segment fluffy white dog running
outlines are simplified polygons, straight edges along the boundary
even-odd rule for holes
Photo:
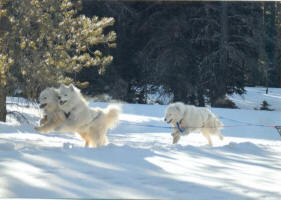
[[[95,147],[105,145],[108,143],[107,137],[107,133],[108,129],[113,128],[117,124],[120,112],[122,112],[118,106],[110,105],[105,109],[97,108],[90,108],[80,92],[80,90],[71,84],[70,86],[61,85],[59,89],[59,108],[64,111],[67,117],[55,130],[56,131],[66,132],[70,131],[79,133],[81,137],[85,140],[85,146],[90,146]]]
[[[212,146],[211,135],[217,135],[223,141],[223,136],[219,130],[222,129],[223,125],[219,120],[209,109],[205,108],[201,108],[190,105],[186,105],[180,102],[176,102],[178,103],[173,103],[168,106],[166,110],[165,115],[164,121],[168,123],[173,125],[174,129],[172,134],[173,138],[173,144],[177,143],[182,135],[188,135],[189,133],[198,131],[202,133],[207,139],[210,146]]]

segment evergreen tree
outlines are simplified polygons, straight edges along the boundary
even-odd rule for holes
[[[0,23],[5,25],[0,33],[0,57],[1,81],[0,94],[1,98],[5,99],[7,92],[16,89],[21,89],[27,98],[36,98],[39,91],[48,86],[53,86],[59,83],[69,83],[75,81],[75,74],[79,72],[84,67],[99,66],[99,73],[104,73],[105,69],[114,58],[110,55],[103,55],[101,51],[95,47],[100,44],[106,44],[110,47],[115,47],[116,34],[112,30],[105,34],[103,30],[114,24],[114,18],[101,18],[95,17],[89,18],[84,15],[78,15],[78,11],[81,10],[81,1],[61,0],[2,0],[0,3]],[[1,116],[0,120],[5,122],[5,101],[1,100]],[[76,84],[81,87],[87,86],[87,83],[82,83],[77,80]]]

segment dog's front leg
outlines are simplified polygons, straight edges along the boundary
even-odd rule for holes
[[[35,130],[41,133],[47,133],[52,131],[56,128],[57,124],[54,120],[50,120],[46,122],[42,125],[35,127]]]
[[[172,133],[171,134],[172,138],[173,136],[173,144],[176,144],[180,139],[181,135],[178,131],[177,129],[174,129]]]
[[[172,133],[173,139],[173,144],[175,144],[179,141],[181,136],[179,132],[174,132]]]
[[[73,116],[71,117],[70,117],[64,120],[55,130],[55,131],[64,132],[75,132],[79,126],[80,129],[81,127],[83,123],[84,122],[80,120],[82,119],[78,119],[74,116]]]
[[[74,125],[76,124],[71,121],[66,120],[68,121],[63,121],[60,125],[55,128],[55,131],[62,132],[71,132],[76,131],[74,130],[76,126]]]

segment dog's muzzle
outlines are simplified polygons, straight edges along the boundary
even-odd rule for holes
[[[43,104],[39,104],[41,105],[38,107],[43,108],[47,106],[47,103]]]
[[[167,122],[169,125],[172,121],[172,119]]]
[[[172,119],[168,121],[167,120],[165,117],[164,121],[169,124],[170,123],[172,122]]]
[[[66,100],[64,101],[61,100],[59,101],[60,105],[64,105],[67,101]]]

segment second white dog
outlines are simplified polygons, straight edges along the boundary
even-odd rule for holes
[[[205,108],[200,108],[190,105],[186,105],[180,102],[178,102],[169,105],[166,110],[165,115],[164,121],[173,125],[174,129],[172,134],[173,138],[173,144],[177,143],[182,135],[187,135],[192,132],[199,131],[205,136],[208,141],[209,145],[212,146],[212,141],[210,135],[217,135],[222,141],[223,137],[219,129],[222,129],[223,125],[219,120],[209,109]]]
[[[108,143],[107,137],[107,133],[108,129],[113,128],[118,121],[120,110],[119,106],[109,105],[106,109],[96,108],[90,108],[80,92],[80,90],[71,84],[70,86],[61,85],[59,89],[59,105],[60,109],[64,111],[67,117],[55,130],[57,131],[66,132],[70,131],[79,133],[85,141],[85,146],[89,146],[94,147],[105,145]]]
[[[54,88],[46,88],[40,93],[39,100],[40,104],[40,108],[43,109],[44,115],[44,116],[40,121],[40,126],[35,127],[35,131],[36,130],[42,133],[47,133],[54,130],[60,123],[66,119],[65,113],[60,109],[59,110],[58,99],[59,93],[58,95],[58,90]]]

